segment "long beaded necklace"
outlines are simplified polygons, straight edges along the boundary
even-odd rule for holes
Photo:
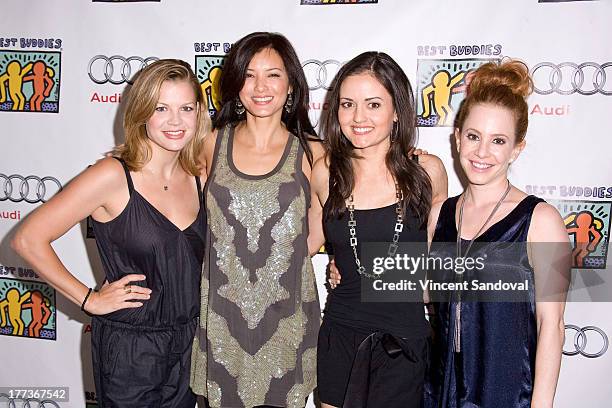
[[[461,292],[457,292],[457,301],[455,306],[455,310],[454,351],[459,353],[461,350]],[[474,236],[474,238],[468,241],[468,245],[463,256],[466,258],[474,242],[480,235],[483,231],[485,227],[490,221],[509,193],[511,189],[511,185],[508,179],[507,188],[495,206],[482,226]],[[463,195],[459,213],[457,232],[456,249],[457,258],[461,258],[462,256],[461,232],[464,206],[467,194],[470,190],[466,190]],[[462,274],[456,274],[454,276],[462,278]]]
[[[352,248],[358,273],[363,276],[373,279],[379,278],[382,273],[378,275],[367,272],[365,267],[361,262],[357,254],[357,244],[358,242],[356,232],[357,223],[354,216],[355,207],[354,209],[353,195],[351,194],[348,200],[347,207],[349,214],[349,219],[348,224],[350,236],[350,245]],[[387,253],[389,257],[395,256],[398,248],[398,243],[400,234],[403,230],[403,220],[402,211],[403,193],[398,184],[395,182],[397,203],[395,211],[396,213],[396,222],[394,228],[394,235],[392,241],[389,245]]]

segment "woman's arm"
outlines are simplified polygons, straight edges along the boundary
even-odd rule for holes
[[[202,149],[199,156],[199,162],[202,167],[203,171],[202,171],[206,176],[209,175],[212,167],[214,151],[216,143],[218,131],[216,129],[207,133],[203,140]],[[205,179],[202,180],[205,181]]]
[[[129,198],[123,169],[120,163],[112,158],[105,158],[86,170],[74,179],[61,191],[27,217],[17,231],[11,243],[14,250],[21,256],[52,286],[77,305],[82,304],[89,290],[87,286],[70,273],[52,248],[51,243],[60,237],[91,213],[104,222],[118,215],[125,206]],[[130,302],[134,300],[149,299],[150,289],[133,285],[127,291],[124,286],[131,282],[143,280],[145,276],[132,274],[126,276],[120,280],[105,286],[98,292],[91,293],[86,304],[86,310],[93,314],[105,314],[119,309],[143,306],[141,302]]]
[[[448,177],[443,163],[437,156],[429,154],[420,154],[418,157],[419,162],[431,179],[432,189],[432,206],[438,203],[443,203],[448,197]]]
[[[535,207],[528,235],[530,262],[534,269],[535,277],[537,332],[538,339],[537,346],[534,389],[531,406],[535,408],[552,408],[560,369],[564,336],[564,322],[563,317],[567,290],[569,286],[571,263],[571,252],[568,235],[560,215],[554,207],[545,203],[540,203]]]
[[[310,178],[311,196],[311,201],[308,216],[309,229],[308,242],[309,253],[312,255],[316,254],[325,242],[323,227],[323,206],[327,198],[329,178],[329,172],[324,157],[321,157],[314,163]]]

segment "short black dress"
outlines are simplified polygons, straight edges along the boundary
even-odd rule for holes
[[[204,248],[206,218],[199,178],[195,178],[199,196],[200,208],[196,220],[182,231],[136,191],[126,164],[122,162],[126,175],[130,196],[127,206],[115,219],[104,223],[93,220],[93,228],[107,281],[113,282],[128,274],[144,274],[147,280],[131,284],[146,286],[153,291],[142,307],[124,309],[92,318],[92,348],[94,377],[99,407],[195,407],[195,397],[189,387],[191,348],[199,312],[199,287]]]
[[[421,407],[423,396],[423,386],[427,362],[430,328],[425,316],[422,292],[417,290],[413,301],[395,302],[362,302],[361,284],[370,284],[370,280],[359,275],[351,246],[348,222],[349,214],[346,210],[341,217],[324,220],[325,235],[334,255],[336,264],[342,275],[342,281],[328,296],[318,343],[317,373],[319,398],[323,402],[338,407]],[[362,253],[363,243],[391,243],[393,238],[397,204],[380,208],[354,211],[358,241],[358,253]],[[399,243],[420,243],[422,248],[426,248],[427,234],[425,227],[420,225],[416,217],[407,210]]]

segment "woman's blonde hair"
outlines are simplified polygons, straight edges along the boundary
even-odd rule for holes
[[[150,159],[152,154],[146,129],[145,123],[154,113],[159,99],[160,89],[164,81],[187,81],[191,86],[196,97],[197,107],[197,123],[194,137],[183,147],[179,154],[179,161],[183,169],[188,173],[195,176],[200,174],[200,166],[198,160],[204,137],[210,129],[210,119],[208,113],[207,104],[200,85],[189,64],[181,60],[175,59],[164,59],[154,62],[140,71],[137,75],[128,95],[123,122],[123,126],[125,137],[125,143],[115,148],[112,153],[125,161],[129,169],[133,171],[139,171]]]

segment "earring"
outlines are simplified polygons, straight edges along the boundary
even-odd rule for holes
[[[240,115],[244,114],[246,109],[245,108],[241,102],[239,98],[236,98],[235,105],[235,113],[240,116]]]
[[[293,94],[291,93],[289,93],[285,104],[284,107],[284,108],[287,113],[291,113],[293,106]]]

